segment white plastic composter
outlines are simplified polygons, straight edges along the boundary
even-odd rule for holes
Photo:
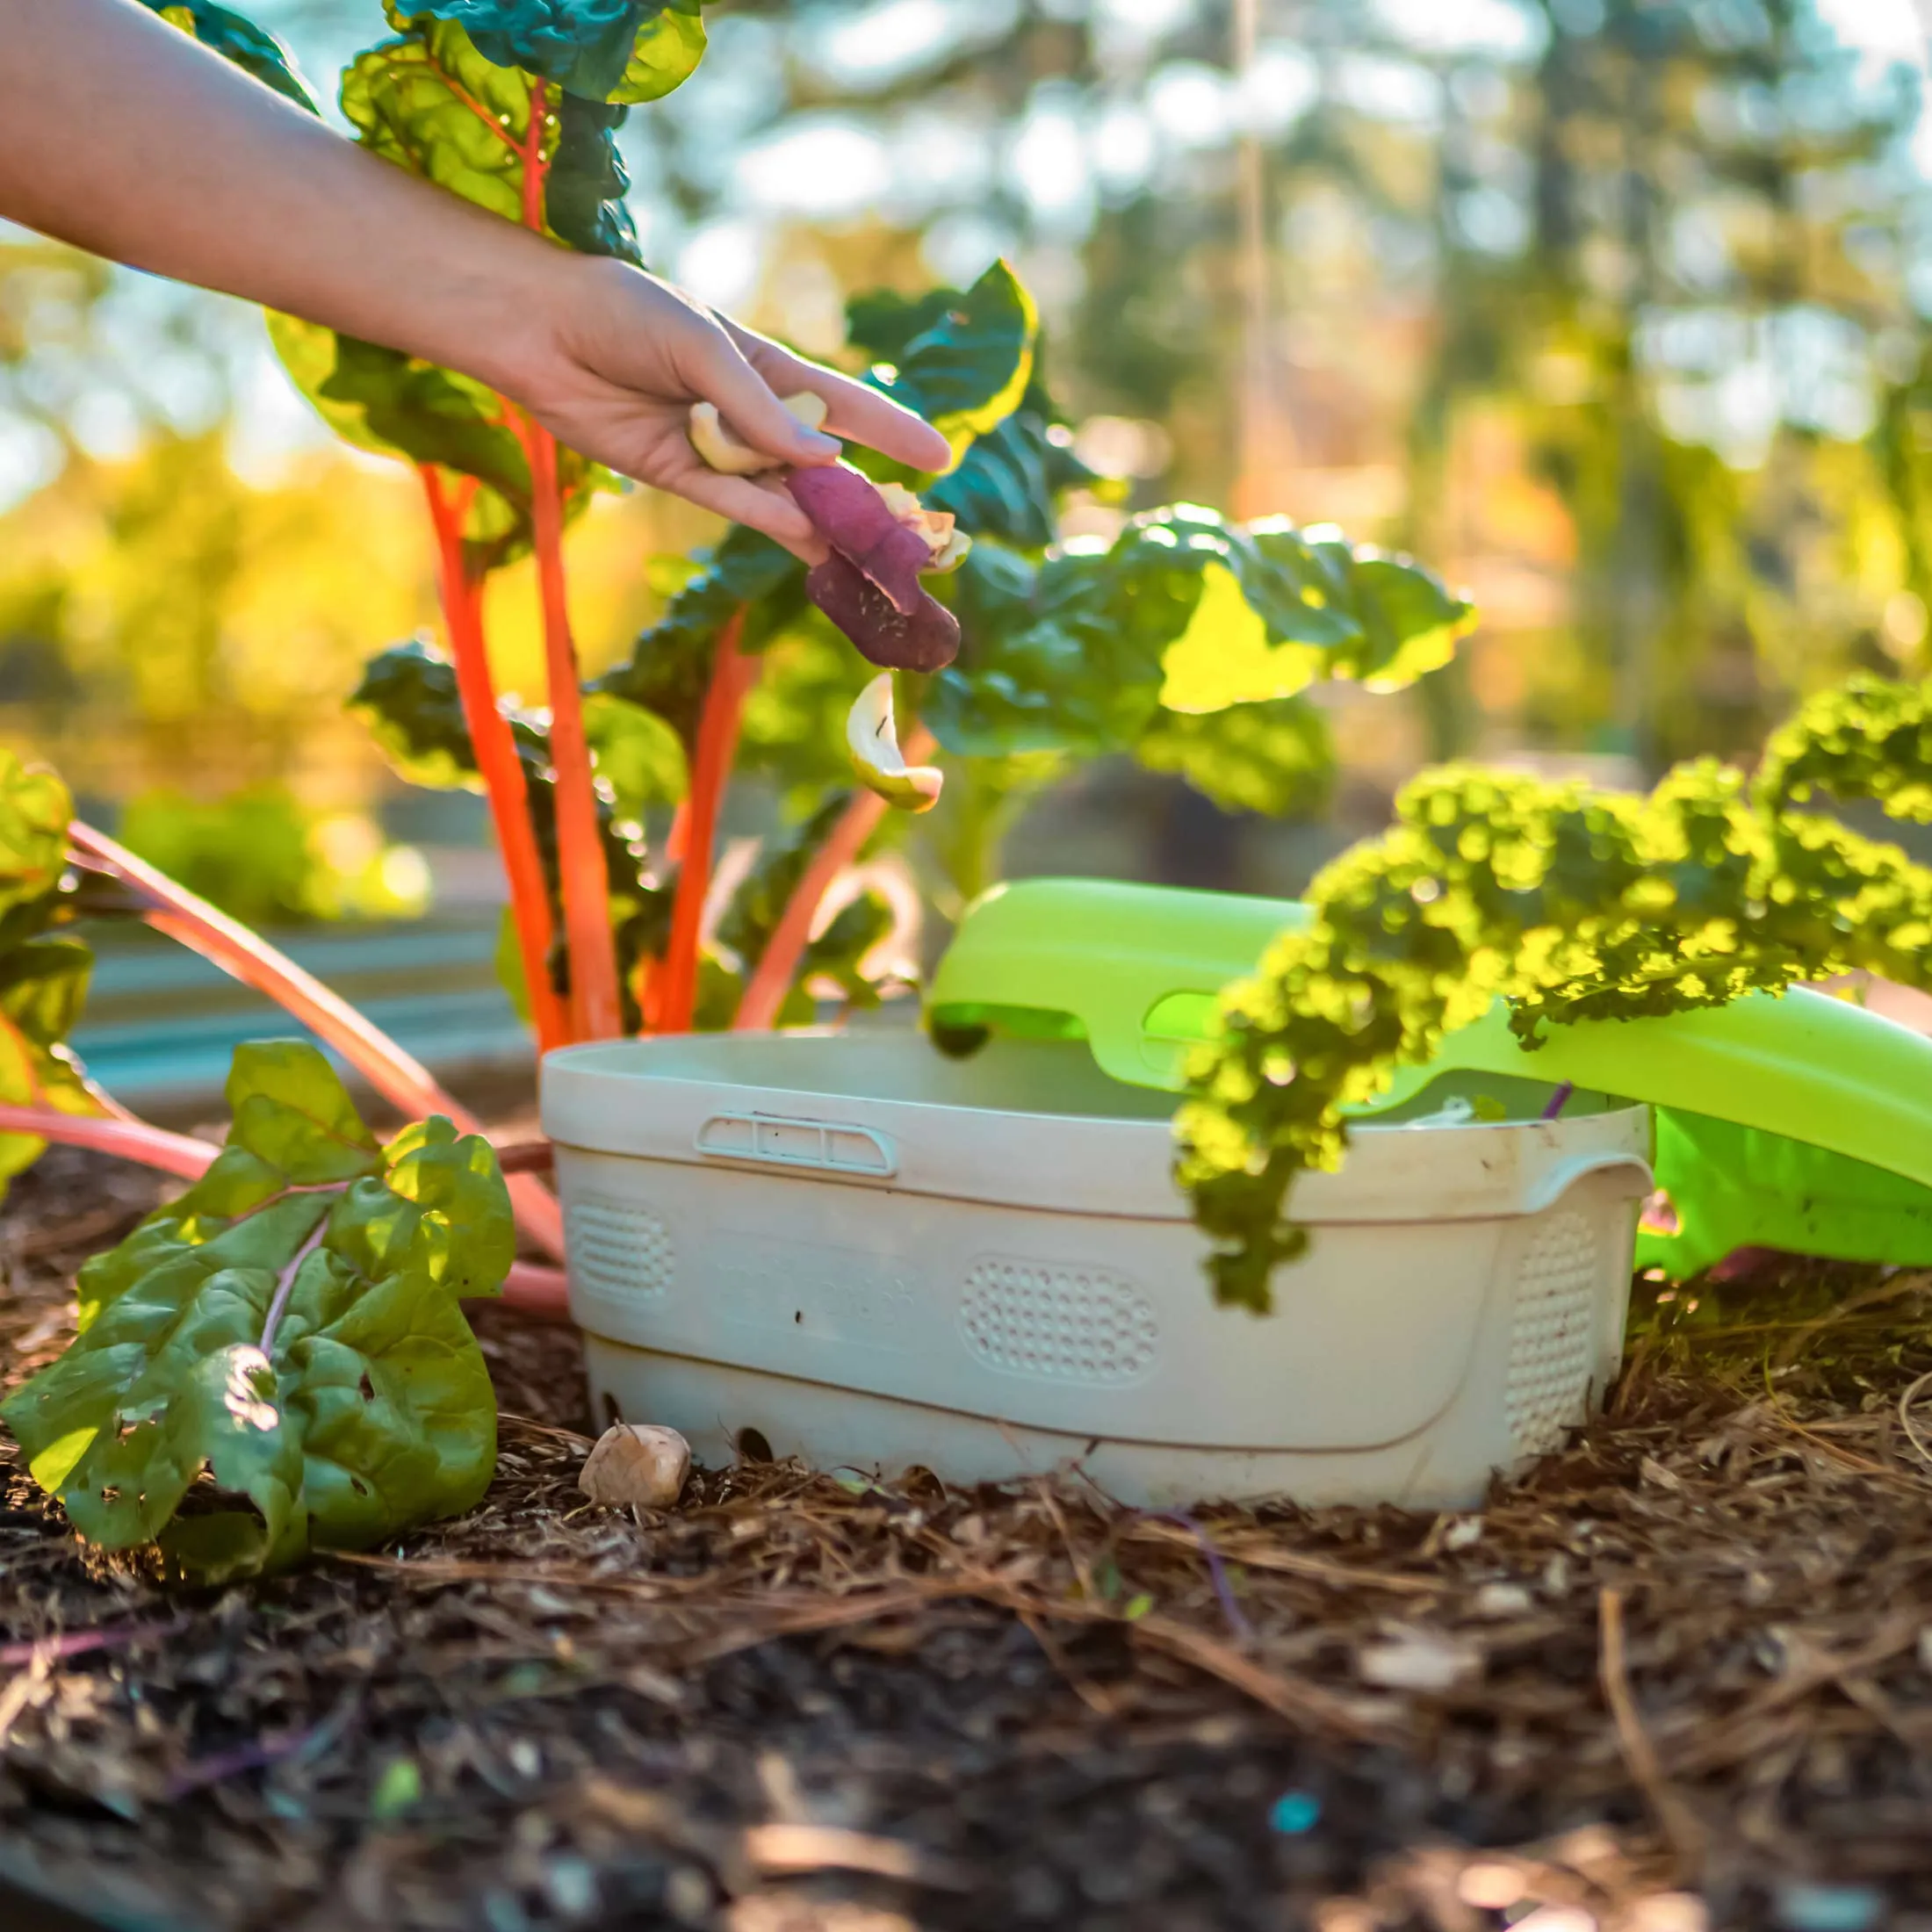
[[[1103,1489],[1142,1506],[1264,1496],[1459,1508],[1479,1501],[1491,1478],[1556,1446],[1614,1376],[1620,1356],[1637,1204],[1649,1188],[1649,1110],[1578,1092],[1554,1122],[1534,1117],[1546,1088],[1448,1075],[1412,1104],[1431,1124],[1359,1126],[1342,1171],[1301,1179],[1294,1209],[1315,1236],[1304,1258],[1277,1272],[1269,1317],[1215,1307],[1202,1272],[1206,1245],[1171,1177],[1172,1096],[1112,1081],[1081,1043],[996,1040],[967,1061],[948,1060],[918,1034],[747,1034],[638,1040],[567,1048],[545,1059],[542,1105],[565,1208],[573,1316],[583,1329],[596,1417],[672,1424],[714,1466],[748,1439],[821,1468],[927,1467],[951,1481],[998,1480],[1078,1461]],[[1529,1117],[1457,1125],[1456,1080]]]

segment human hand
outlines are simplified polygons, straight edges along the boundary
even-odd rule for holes
[[[913,414],[840,372],[803,358],[717,314],[669,284],[612,260],[552,256],[537,326],[511,345],[496,384],[567,445],[619,472],[762,531],[810,563],[825,557],[825,544],[776,477],[734,477],[716,472],[699,460],[686,435],[692,402],[709,400],[742,440],[790,465],[811,466],[836,461],[847,437],[922,471],[943,470],[951,459],[946,439]],[[804,428],[785,410],[779,398],[804,391],[825,399],[828,435]]]

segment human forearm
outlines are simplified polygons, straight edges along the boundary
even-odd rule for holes
[[[475,376],[499,390],[574,450],[759,530],[814,559],[824,549],[804,514],[774,479],[720,476],[698,462],[684,434],[691,402],[712,401],[742,437],[784,464],[823,464],[837,457],[839,442],[804,428],[778,399],[809,389],[826,401],[828,430],[871,445],[915,468],[937,469],[951,459],[944,437],[875,391],[724,321],[665,283],[615,262],[582,256],[372,155],[130,0],[0,0],[0,214],[124,263],[247,299]]]
[[[526,339],[578,263],[565,252],[376,159],[130,0],[0,0],[0,214],[115,260],[285,310],[510,386],[531,354]]]

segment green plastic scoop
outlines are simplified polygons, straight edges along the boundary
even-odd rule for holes
[[[1402,1069],[1374,1113],[1405,1106],[1447,1073],[1478,1074],[1616,1094],[1658,1108],[1658,1178],[1679,1225],[1646,1226],[1638,1259],[1683,1276],[1743,1245],[1758,1245],[1850,1260],[1932,1265],[1932,1041],[1842,999],[1801,989],[1782,998],[1755,993],[1725,1007],[1647,1018],[1549,1027],[1544,1046],[1526,1050],[1510,1033],[1501,1005],[1448,1038],[1428,1066]],[[1106,1073],[1135,1085],[1178,1089],[1187,1050],[1208,1035],[1220,988],[1252,972],[1272,940],[1311,918],[1303,904],[1101,881],[1034,879],[998,887],[970,908],[930,988],[926,1009],[936,1039],[968,1043],[978,1031],[1085,1038]]]

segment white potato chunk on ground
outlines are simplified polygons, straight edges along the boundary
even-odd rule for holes
[[[676,1503],[690,1470],[691,1453],[688,1441],[678,1431],[661,1425],[617,1424],[606,1431],[593,1446],[580,1474],[579,1489],[594,1502],[620,1507],[635,1505],[654,1510],[670,1509]]]
[[[703,400],[691,406],[688,435],[695,451],[709,468],[724,474],[747,476],[782,467],[783,459],[769,456],[741,441],[724,421],[715,404]],[[782,400],[788,412],[808,429],[818,429],[825,419],[828,408],[823,398],[813,392],[803,392]]]

